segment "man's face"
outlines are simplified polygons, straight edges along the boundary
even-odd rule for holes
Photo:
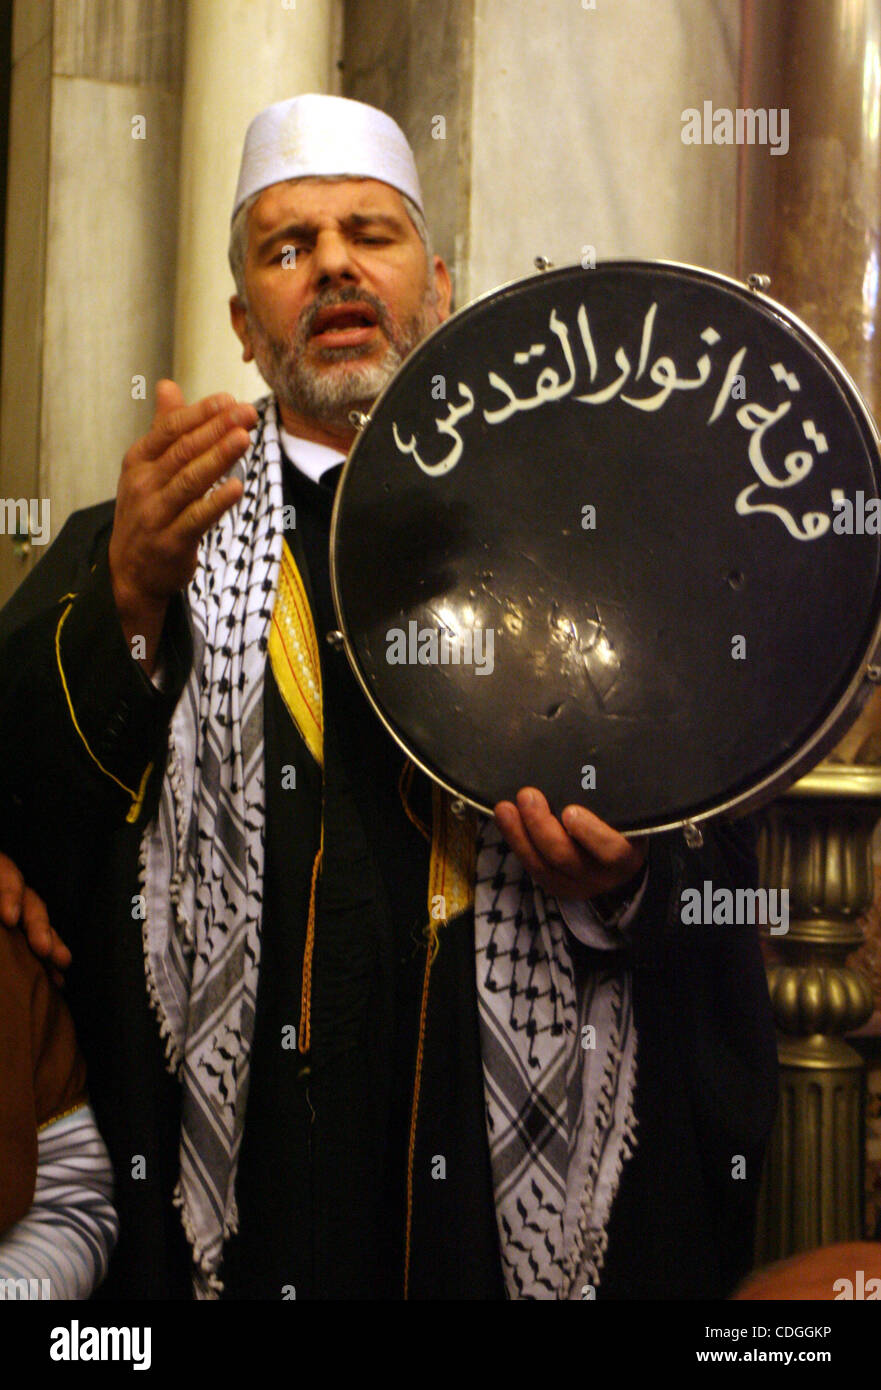
[[[449,313],[451,283],[439,257],[429,268],[422,243],[396,190],[376,180],[348,180],[331,183],[305,180],[274,185],[263,192],[249,212],[245,269],[246,305],[234,296],[231,306],[234,327],[243,344],[245,360],[254,359],[264,379],[278,397],[286,427],[313,436],[352,437],[348,416],[352,409],[366,409],[413,347]]]

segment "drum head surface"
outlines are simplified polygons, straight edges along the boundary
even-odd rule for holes
[[[868,691],[864,670],[877,642],[879,606],[879,454],[874,427],[854,387],[828,350],[780,306],[712,273],[652,263],[612,263],[595,269],[567,268],[501,288],[454,316],[419,346],[386,389],[351,452],[337,493],[332,542],[334,597],[352,666],[378,712],[407,752],[435,778],[484,810],[528,784],[542,788],[556,812],[576,801],[624,830],[659,828],[754,800],[756,788],[796,778],[830,746]]]

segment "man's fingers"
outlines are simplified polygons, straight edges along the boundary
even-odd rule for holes
[[[0,896],[0,919],[6,927],[15,927],[19,921],[21,906],[21,896],[16,894],[13,890],[6,890]]]
[[[191,545],[199,540],[204,533],[213,526],[230,507],[240,500],[244,490],[240,478],[231,478],[226,480],[199,497],[183,511],[169,530],[169,536],[185,545]]]
[[[53,967],[64,969],[70,965],[72,957],[70,952],[51,927],[45,903],[33,890],[25,886],[23,876],[16,866],[7,856],[0,854],[0,920],[8,928],[20,926],[24,932],[31,951],[40,958],[48,961]]]
[[[640,842],[630,841],[585,808],[574,806],[566,807],[560,820],[554,817],[543,794],[532,787],[518,791],[516,803],[502,802],[495,807],[496,820],[507,842],[535,881],[558,896],[588,898],[628,881],[638,873],[645,861],[646,850]]]
[[[172,446],[179,437],[196,429],[225,410],[233,408],[236,404],[234,398],[226,392],[204,398],[190,406],[183,405],[164,414],[157,414],[150,430],[140,442],[136,452],[139,460],[158,459]]]
[[[69,949],[54,930],[50,928],[51,936],[51,946],[49,959],[52,963],[52,973],[56,983],[63,983],[63,977],[60,973],[67,969],[72,961],[72,954]]]
[[[250,421],[252,408],[244,405],[224,414],[200,429],[180,438],[156,465],[157,476],[164,475],[169,479],[150,502],[150,524],[152,529],[161,530],[171,527],[192,504],[204,498],[209,491],[247,450],[250,444],[250,435],[243,421]],[[199,509],[197,526],[192,516],[181,529],[182,533],[200,536],[206,527],[207,509]]]
[[[526,870],[534,877],[542,874],[546,871],[546,867],[527,834],[518,806],[510,802],[500,802],[494,808],[495,819],[506,841]]]
[[[20,913],[20,899],[11,889],[0,894],[0,920],[7,927],[12,928],[17,924]]]
[[[210,490],[221,483],[223,476],[248,449],[251,437],[244,427],[227,428],[216,431],[213,443],[208,436],[196,441],[190,436],[178,442],[181,460],[186,452],[195,455],[185,466],[176,465],[179,469],[150,501],[149,518],[150,529],[156,532],[168,530],[187,538],[196,539],[238,498],[239,492],[227,492],[225,502],[215,514],[213,500],[210,506],[198,507],[192,512],[193,504],[207,500]],[[196,453],[200,441],[205,447],[204,451]],[[164,467],[164,461],[157,463],[157,470]]]
[[[243,422],[244,407],[222,415],[203,428],[180,438],[156,465],[157,475],[163,477],[162,503],[174,515],[217,479],[218,469],[222,472],[246,451],[250,443],[250,436]]]
[[[164,453],[156,462],[156,476],[166,485],[170,487],[190,464],[211,456],[213,451],[226,444],[231,436],[235,436],[240,452],[244,452],[250,442],[250,430],[254,425],[255,414],[253,406],[246,403],[237,403],[231,407],[220,412],[195,429],[179,435]],[[242,438],[245,442],[242,448]]]
[[[244,430],[235,430],[218,441],[208,452],[189,464],[163,488],[161,522],[172,534],[192,538],[200,537],[208,514],[214,509],[216,494],[230,482],[241,482],[232,478],[223,478],[235,461],[241,457],[249,444],[249,437]]]
[[[70,952],[51,926],[45,902],[32,890],[26,887],[23,897],[21,924],[29,945],[34,954],[46,960],[53,966],[63,969],[70,965],[72,957]]]
[[[20,924],[25,933],[31,950],[43,959],[50,954],[52,933],[47,910],[42,900],[30,889],[26,888],[23,897],[21,920]]]
[[[525,829],[530,841],[546,868],[574,877],[581,875],[591,865],[584,853],[573,841],[558,819],[551,812],[546,799],[541,792],[533,788],[522,788],[517,795],[517,804]]]
[[[607,868],[621,871],[629,869],[634,874],[645,861],[646,853],[645,844],[639,841],[630,841],[585,807],[573,805],[563,809],[561,819],[566,832],[581,846],[584,851]]]
[[[6,927],[13,927],[17,925],[21,914],[24,886],[24,879],[17,867],[7,856],[0,854],[0,919]]]
[[[168,414],[175,410],[185,407],[186,402],[180,387],[171,379],[161,379],[156,383],[155,392],[155,402],[154,423],[159,416]]]

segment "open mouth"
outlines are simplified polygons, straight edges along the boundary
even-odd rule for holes
[[[310,332],[310,338],[326,346],[356,345],[369,340],[378,327],[378,315],[370,305],[360,302],[352,302],[324,307],[315,316]]]

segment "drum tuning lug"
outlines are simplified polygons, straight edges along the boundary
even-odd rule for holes
[[[698,850],[703,846],[704,838],[702,830],[691,821],[683,823],[683,833],[686,845],[689,849]]]
[[[336,650],[340,650],[344,647],[345,641],[344,634],[339,630],[332,630],[326,633],[326,640],[329,645]]]
[[[877,665],[869,665],[866,669],[866,678],[873,684],[877,684],[881,683],[881,666]]]
[[[453,798],[450,803],[450,813],[458,818],[464,817],[466,810],[466,805],[463,799],[459,798]]]
[[[369,424],[371,419],[370,415],[358,410],[351,410],[348,415],[349,423],[358,430],[362,430]]]
[[[540,271],[546,271],[553,268],[554,264],[549,258],[543,255],[539,255],[534,258],[535,268]]]
[[[766,291],[770,288],[771,280],[767,274],[757,273],[750,273],[747,277],[746,283],[751,290],[755,292]]]

